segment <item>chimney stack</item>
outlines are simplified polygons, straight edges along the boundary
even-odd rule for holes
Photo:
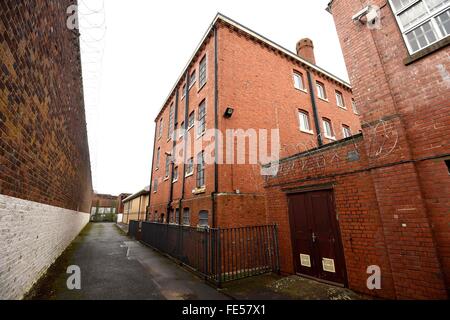
[[[315,64],[314,47],[312,40],[308,38],[304,38],[299,41],[298,42],[296,46],[297,54],[300,57],[313,64]]]

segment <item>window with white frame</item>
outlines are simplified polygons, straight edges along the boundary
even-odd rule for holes
[[[197,188],[201,188],[205,186],[205,169],[204,154],[204,150],[197,155],[197,171],[196,184]]]
[[[185,176],[188,176],[193,174],[194,167],[193,164],[193,158],[191,158],[187,160],[185,168]]]
[[[410,54],[414,53],[429,46],[446,37],[450,34],[450,0],[390,0],[391,6],[401,31]]]
[[[182,87],[182,100],[186,95],[186,85],[185,83]]]
[[[199,213],[199,219],[198,226],[201,227],[207,228],[209,225],[208,215],[208,211],[205,210],[201,210]]]
[[[300,73],[294,72],[293,75],[294,87],[299,90],[305,90],[304,82],[303,79],[303,75]]]
[[[188,226],[190,225],[190,210],[189,208],[185,208],[183,209],[182,224]]]
[[[169,119],[168,130],[168,134],[167,138],[170,139],[173,137],[174,127],[174,104],[172,103],[169,110]]]
[[[352,99],[352,109],[354,113],[358,115],[359,113],[357,109],[356,103],[354,99]]]
[[[160,147],[158,147],[156,157],[156,170],[159,169],[160,159]]]
[[[310,124],[309,114],[307,111],[303,110],[299,110],[298,113],[300,126],[300,130],[304,132],[311,133],[312,133],[311,127]]]
[[[196,80],[196,70],[194,70],[191,74],[189,80],[189,88],[190,88],[195,84]]]
[[[181,122],[178,132],[178,137],[179,139],[183,137],[185,132],[184,124],[184,120],[183,122]]]
[[[198,114],[198,121],[197,134],[198,136],[202,135],[205,132],[206,128],[206,100],[203,100],[201,104],[199,105]]]
[[[335,92],[336,98],[336,102],[338,107],[345,108],[344,99],[342,93],[340,91],[336,90]]]
[[[346,138],[351,137],[352,135],[350,127],[344,124],[342,127],[343,137]]]
[[[159,122],[159,129],[158,138],[161,138],[163,133],[163,119],[161,118]]]
[[[327,99],[325,88],[324,84],[318,81],[316,83],[318,97],[325,100]]]
[[[189,116],[188,119],[188,130],[194,126],[195,120],[195,113],[196,112],[192,111]]]
[[[175,168],[174,166],[173,177],[172,182],[174,182],[178,181],[178,166],[176,166]]]
[[[324,118],[322,119],[323,123],[324,134],[326,138],[331,139],[335,139],[334,132],[333,132],[331,120],[327,119],[328,118]]]
[[[179,218],[179,209],[177,209],[179,208],[175,209],[175,219],[174,223],[177,224],[179,224],[180,221],[179,220],[180,216]]]
[[[158,181],[159,180],[155,179],[153,185],[153,191],[155,194],[158,190]]]
[[[199,67],[199,86],[200,88],[204,86],[207,80],[207,62],[206,55],[205,55],[200,62]]]
[[[165,176],[166,178],[169,177],[170,161],[170,156],[166,155],[165,168]]]

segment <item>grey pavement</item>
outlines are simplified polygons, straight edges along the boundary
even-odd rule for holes
[[[127,237],[123,233],[114,223],[92,223],[87,226],[30,292],[25,299],[76,300],[103,300],[118,299],[123,300],[132,299],[145,300],[178,299],[183,300],[187,299],[216,300],[228,299],[227,297],[205,283],[194,275],[159,253]],[[69,265],[78,265],[81,270],[81,290],[68,290],[66,283],[69,276],[66,272]]]

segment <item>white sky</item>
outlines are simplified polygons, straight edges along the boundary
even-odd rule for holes
[[[317,64],[344,80],[348,79],[332,16],[325,10],[328,0],[284,0],[274,1],[224,0],[160,1],[138,0],[79,0],[80,10],[80,31],[82,35],[82,53],[86,108],[94,190],[101,193],[118,194],[124,192],[134,193],[149,184],[150,177],[154,128],[154,119],[173,85],[216,14],[220,12],[294,52],[296,43],[300,38],[309,37],[314,41]]]

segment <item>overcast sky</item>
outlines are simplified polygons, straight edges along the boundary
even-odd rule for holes
[[[94,190],[101,193],[118,194],[124,192],[134,193],[149,184],[150,177],[154,128],[154,119],[173,85],[216,14],[220,12],[294,52],[296,43],[300,38],[309,37],[314,41],[317,64],[344,80],[348,79],[332,16],[325,10],[328,0],[282,0],[278,1],[220,0],[183,1],[115,0],[79,0],[80,10],[80,25],[86,108]]]

